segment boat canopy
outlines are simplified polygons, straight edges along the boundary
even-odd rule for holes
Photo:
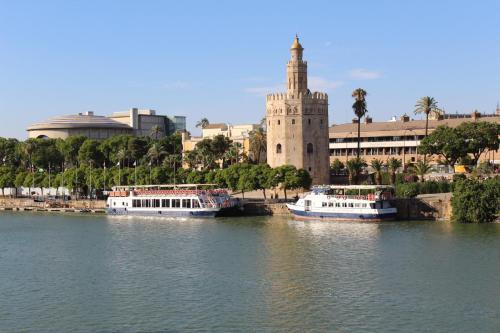
[[[142,190],[150,190],[171,189],[195,189],[193,190],[210,188],[219,187],[219,185],[217,184],[163,184],[161,185],[130,185],[114,186],[113,189],[115,191],[119,191]]]
[[[339,189],[358,190],[365,190],[386,189],[393,189],[394,187],[395,186],[387,185],[319,185],[317,186],[313,186],[313,190],[314,188],[323,189]]]

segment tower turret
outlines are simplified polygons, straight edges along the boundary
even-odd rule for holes
[[[291,54],[291,58],[287,65],[287,71],[288,93],[297,96],[301,91],[304,95],[307,91],[307,62],[302,60],[303,51],[304,49],[300,43],[297,35],[296,35],[293,43],[290,50]]]

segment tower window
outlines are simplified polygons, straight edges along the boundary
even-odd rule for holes
[[[312,143],[308,143],[307,146],[307,152],[308,154],[312,154],[313,152],[313,145]]]
[[[277,124],[280,125],[280,120],[279,121],[278,119]]]
[[[281,144],[277,144],[276,148],[276,152],[277,154],[281,154],[282,152],[282,148]]]
[[[271,125],[270,119],[268,122],[269,126]]]
[[[311,119],[308,119],[308,123],[310,126],[311,123]]]
[[[320,119],[320,124],[323,124],[323,119]]]
[[[295,119],[292,119],[292,124],[295,124]]]

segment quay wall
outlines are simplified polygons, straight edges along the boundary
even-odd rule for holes
[[[432,220],[447,221],[451,220],[452,211],[451,206],[451,193],[444,193],[432,195],[422,195],[415,198],[398,198],[391,201],[391,204],[398,209],[398,220]],[[285,202],[280,202],[258,201],[254,200],[245,202],[244,207],[244,215],[254,216],[263,215],[291,215],[288,210]]]
[[[0,197],[0,208],[13,210],[14,209],[47,209],[52,208],[45,202],[36,202],[32,199],[28,198],[18,198]],[[102,200],[70,200],[64,202],[64,208],[61,201],[61,208],[78,209],[106,209],[106,201]]]

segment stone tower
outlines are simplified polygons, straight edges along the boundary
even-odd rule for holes
[[[287,92],[267,95],[266,100],[267,142],[267,162],[272,167],[288,164],[307,170],[311,175],[314,184],[329,184],[329,150],[328,113],[328,97],[326,93],[312,92],[308,89],[307,70],[307,62],[302,59],[303,49],[297,35],[291,47],[291,57],[287,65]]]

